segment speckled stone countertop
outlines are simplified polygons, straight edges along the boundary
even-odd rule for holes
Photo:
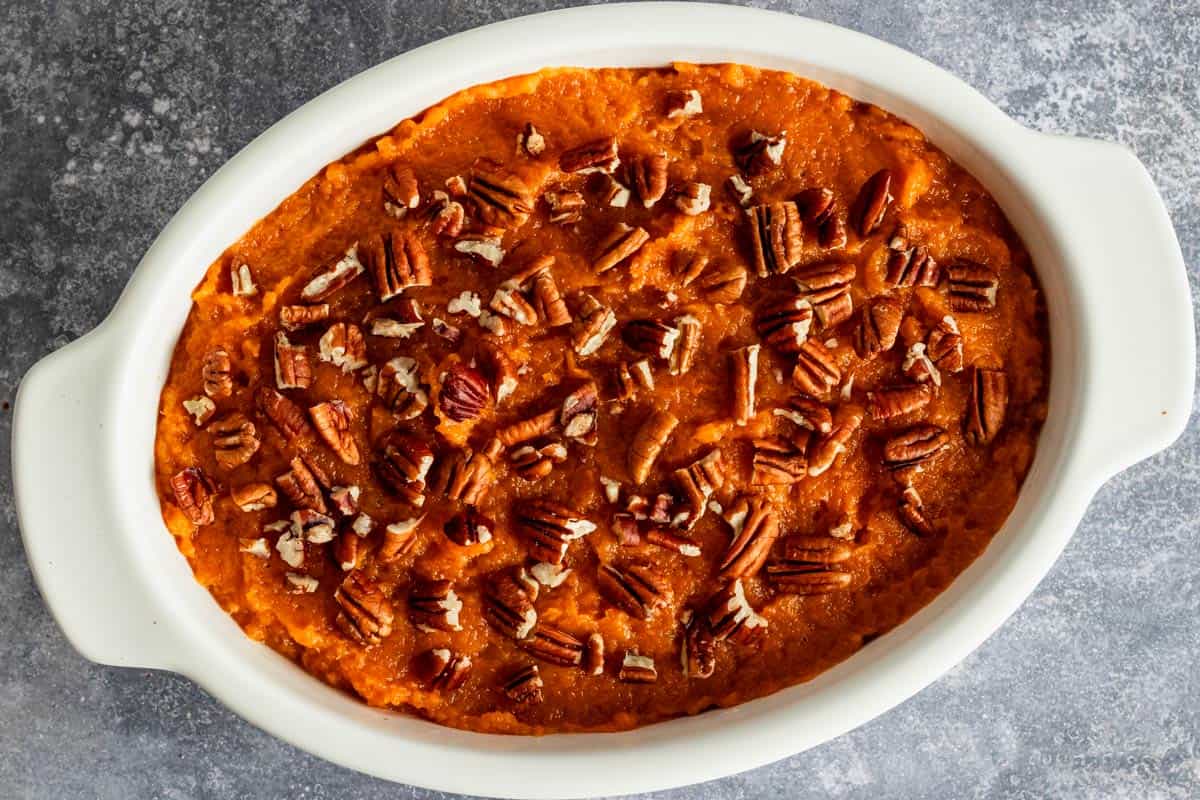
[[[0,333],[7,349],[0,368],[0,796],[18,798],[263,798],[446,797],[367,778],[300,752],[239,720],[190,682],[171,674],[100,667],[83,660],[62,637],[35,589],[17,533],[9,460],[10,405],[21,376],[37,359],[93,328],[107,313],[144,250],[178,207],[223,162],[280,117],[317,94],[393,54],[480,24],[567,4],[513,0],[249,0],[128,2],[7,0],[0,7]],[[652,796],[677,800],[765,797],[930,798],[1180,798],[1200,796],[1200,546],[1200,433],[1195,421],[1174,448],[1124,473],[1104,487],[1057,566],[1018,613],[963,665],[887,715],[822,747],[741,776]],[[754,3],[842,24],[912,50],[960,76],[1018,119],[1035,128],[1120,141],[1136,150],[1166,198],[1195,285],[1200,259],[1200,4],[1197,0],[1072,0],[1065,2],[930,0],[870,3],[839,1]]]

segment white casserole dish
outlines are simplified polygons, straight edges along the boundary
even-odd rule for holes
[[[46,601],[69,639],[87,658],[107,664],[165,669],[185,674],[253,723],[319,756],[387,779],[455,792],[532,798],[631,793],[703,781],[765,764],[824,742],[899,704],[956,664],[1001,624],[1033,590],[1070,538],[1095,491],[1109,476],[1169,445],[1184,430],[1191,404],[1195,358],[1191,302],[1182,258],[1168,215],[1145,169],[1127,149],[1101,142],[1044,135],[1023,128],[962,82],[920,58],[871,38],[811,20],[751,9],[682,3],[651,3],[571,9],[499,23],[426,46],[367,71],[305,105],[259,137],[215,174],[182,208],[147,252],[112,314],[96,330],[37,364],[24,379],[16,402],[13,457],[17,505],[28,557]],[[189,293],[222,250],[328,162],[458,89],[547,66],[649,66],[677,61],[734,61],[799,73],[907,118],[982,181],[1002,206],[1032,254],[1051,310],[1052,374],[1048,419],[1019,503],[989,548],[951,587],[911,620],[813,681],[746,704],[625,733],[519,738],[462,732],[371,708],[319,682],[244,634],[195,580],[161,520],[152,474],[157,403],[173,347],[190,306]]]

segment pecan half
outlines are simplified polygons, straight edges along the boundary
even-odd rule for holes
[[[477,418],[491,402],[491,394],[488,380],[479,370],[460,362],[451,366],[443,377],[438,399],[440,408],[445,415],[452,420],[460,422]]]
[[[668,119],[687,118],[702,113],[703,109],[701,96],[698,90],[692,89],[674,89],[666,92],[664,103],[664,111]]]
[[[929,384],[914,384],[881,388],[867,393],[871,416],[877,420],[886,421],[922,410],[933,400],[933,387]]]
[[[424,519],[424,515],[403,520],[387,525],[383,532],[383,538],[378,552],[380,560],[385,563],[390,562],[407,553],[416,544],[416,532]]]
[[[320,339],[318,353],[320,360],[341,368],[344,373],[351,373],[366,366],[366,343],[360,328],[352,323],[339,322],[332,325]]]
[[[991,443],[1003,425],[1009,397],[1007,377],[1003,369],[989,369],[976,366],[973,370],[971,385],[971,393],[966,422],[966,438],[976,444],[985,445]]]
[[[667,189],[669,162],[666,155],[662,153],[657,153],[643,156],[634,160],[630,165],[629,171],[634,189],[645,208],[652,208],[658,201],[662,199]]]
[[[497,432],[497,437],[503,446],[508,447],[546,435],[553,431],[561,410],[556,408],[526,419],[521,420],[506,427]]]
[[[343,571],[350,572],[361,566],[366,557],[367,549],[366,540],[351,531],[340,533],[334,542],[333,555],[335,560]]]
[[[292,504],[298,508],[324,513],[327,508],[321,486],[316,476],[302,458],[296,457],[289,462],[289,471],[276,477],[275,482]]]
[[[232,393],[233,385],[231,361],[228,352],[222,347],[216,347],[206,353],[202,364],[201,375],[205,395],[214,399],[221,399],[229,397]]]
[[[789,399],[787,405],[773,410],[773,415],[787,419],[801,428],[820,434],[828,434],[833,428],[833,416],[828,407],[813,398],[803,395],[795,395]]]
[[[792,373],[792,382],[803,391],[814,396],[820,396],[829,392],[841,379],[841,373],[833,355],[825,346],[816,340],[809,339],[796,351],[797,361]]]
[[[400,219],[406,216],[409,211],[417,208],[420,204],[420,197],[418,181],[412,169],[396,162],[390,166],[384,177],[382,185],[383,207],[388,214],[394,218]]]
[[[444,523],[443,530],[447,538],[459,546],[468,547],[486,543],[492,541],[495,525],[491,518],[483,514],[473,507],[469,507],[456,514]]]
[[[861,425],[864,414],[862,409],[856,406],[841,406],[835,415],[832,429],[826,434],[822,435],[811,442],[807,453],[809,465],[808,470],[809,476],[816,477],[826,472],[846,449],[852,436],[856,433]]]
[[[891,193],[893,178],[892,172],[885,168],[872,175],[861,188],[852,213],[855,228],[861,237],[865,238],[871,235],[881,224],[889,207],[894,199]]]
[[[514,509],[513,517],[515,525],[527,540],[531,556],[537,560],[556,565],[562,565],[569,543],[592,533],[596,528],[594,523],[577,515],[575,511],[563,505],[547,499],[522,503]]]
[[[467,680],[473,663],[469,656],[458,655],[446,648],[435,648],[423,652],[413,662],[413,674],[430,689],[445,692],[452,692],[461,687]]]
[[[923,502],[915,488],[911,486],[906,486],[901,496],[898,506],[898,515],[903,524],[911,531],[919,536],[926,536],[933,534],[933,528],[926,516]]]
[[[295,331],[327,320],[330,315],[330,305],[325,303],[314,305],[288,305],[280,308],[279,317],[280,324],[286,331]]]
[[[895,344],[903,317],[904,307],[902,302],[897,298],[885,296],[875,298],[862,308],[856,343],[859,354],[864,358],[869,358],[882,352],[889,351]]]
[[[433,486],[433,490],[452,500],[457,500],[469,505],[478,505],[490,490],[495,478],[491,460],[485,454],[475,452],[469,448],[463,448],[452,453],[444,459]]]
[[[756,496],[749,497],[741,496],[728,510],[725,517],[733,531],[733,537],[717,567],[722,578],[735,579],[754,575],[763,565],[778,534],[778,523],[776,515],[764,498]]]
[[[384,485],[400,498],[411,505],[419,507],[423,505],[427,476],[434,461],[433,452],[427,443],[414,435],[397,430],[385,435],[374,467],[376,474]]]
[[[333,400],[310,407],[309,412],[317,431],[326,443],[344,463],[354,466],[360,463],[359,449],[350,427],[353,420],[353,410],[340,400]]]
[[[634,362],[623,361],[618,365],[617,374],[617,394],[616,399],[620,401],[628,401],[634,399],[641,390],[652,392],[655,386],[651,363],[647,358]]]
[[[270,485],[265,483],[256,482],[242,485],[231,489],[231,498],[242,511],[253,512],[275,507],[277,503],[277,496],[275,491]]]
[[[829,329],[850,318],[853,312],[853,304],[850,292],[850,285],[856,273],[854,264],[829,262],[806,268],[802,274],[796,278],[796,283],[812,306],[819,330]]]
[[[562,403],[559,419],[565,437],[589,446],[595,445],[597,438],[597,421],[598,391],[594,382],[587,381],[569,394]]]
[[[627,322],[622,330],[622,339],[632,349],[638,352],[654,355],[663,360],[670,359],[680,334],[679,329],[658,320],[640,319]]]
[[[607,339],[617,321],[611,309],[601,304],[590,294],[581,293],[578,306],[578,319],[573,323],[571,333],[572,345],[576,353],[582,356],[590,356],[597,352]]]
[[[805,596],[823,595],[847,589],[852,582],[852,574],[828,569],[823,565],[792,561],[784,559],[767,566],[766,572],[771,583],[777,592]]]
[[[479,219],[486,225],[503,229],[519,228],[527,219],[532,210],[534,200],[529,189],[521,179],[498,164],[487,160],[479,160],[474,166],[468,185],[468,196],[475,206]]]
[[[391,634],[394,616],[391,604],[382,590],[360,570],[353,570],[344,580],[333,595],[340,608],[336,621],[338,627],[351,638],[363,645],[375,645]]]
[[[375,393],[385,407],[403,421],[418,417],[427,407],[429,401],[428,394],[420,383],[419,368],[415,359],[403,356],[399,356],[388,361],[378,372],[375,388]]]
[[[801,191],[796,195],[795,200],[802,219],[805,224],[819,225],[833,215],[835,195],[832,190],[822,187],[815,187]]]
[[[941,319],[935,327],[929,333],[926,350],[927,354],[941,371],[952,373],[960,372],[964,366],[963,345],[964,341],[957,324],[953,317],[947,315]]]
[[[895,287],[936,286],[940,279],[940,271],[936,261],[930,256],[925,246],[911,246],[905,236],[896,235],[889,241],[885,280],[887,284]]]
[[[635,618],[645,620],[657,608],[667,603],[666,589],[656,578],[651,567],[638,564],[631,564],[619,568],[611,564],[602,564],[598,570],[596,580],[600,592],[610,603]]]
[[[536,664],[532,664],[520,669],[506,680],[502,685],[502,690],[507,697],[514,702],[523,705],[541,703],[543,699],[543,688],[544,684]]]
[[[648,684],[656,682],[658,677],[654,659],[648,656],[640,655],[634,650],[629,650],[624,655],[618,675],[619,680],[626,683]]]
[[[597,676],[602,674],[604,669],[605,649],[605,643],[601,634],[593,631],[585,641],[583,657],[581,665],[586,674]]]
[[[699,278],[709,265],[709,258],[701,253],[691,252],[680,252],[674,261],[674,272],[680,279],[683,286],[689,286]]]
[[[623,223],[619,223],[600,243],[593,264],[593,269],[599,273],[605,272],[617,266],[637,253],[649,240],[649,233],[641,227],[631,227]]]
[[[188,467],[175,474],[171,479],[170,484],[177,505],[187,518],[195,525],[200,526],[212,524],[215,519],[213,508],[213,501],[217,488],[200,467]]]
[[[766,306],[755,318],[755,330],[771,348],[784,353],[798,353],[807,340],[814,317],[812,305],[807,299],[798,296]]]
[[[791,535],[782,540],[784,555],[787,560],[803,563],[831,566],[843,563],[853,556],[854,548],[852,544],[832,537],[808,535]]]
[[[711,185],[699,182],[690,181],[683,184],[675,194],[674,203],[677,209],[682,213],[688,216],[697,216],[709,210],[711,203]]]
[[[647,478],[656,460],[679,422],[678,418],[666,411],[654,411],[646,418],[631,439],[627,455],[627,467],[635,483],[643,483]]]
[[[582,193],[575,191],[555,191],[543,193],[543,198],[549,210],[549,221],[556,224],[574,224],[581,220],[586,201]]]
[[[211,435],[215,458],[219,466],[225,470],[232,470],[248,462],[259,449],[260,439],[255,425],[239,412],[234,412],[218,419],[209,425],[208,431]]]
[[[752,259],[758,275],[764,277],[773,274],[784,274],[793,268],[800,261],[803,231],[799,213],[794,202],[777,202],[754,206],[749,209],[752,252]]]
[[[806,454],[807,437],[800,437],[801,445],[779,437],[767,439],[752,439],[753,451],[751,485],[790,485],[806,477],[808,464]]]
[[[688,612],[681,648],[681,664],[684,677],[704,679],[713,676],[716,664],[716,641],[709,629],[706,616],[692,612]]]
[[[543,442],[537,441],[517,447],[509,454],[513,470],[524,479],[535,482],[549,475],[556,465],[565,463],[568,454],[567,449],[560,441],[551,440]]]
[[[530,637],[518,641],[518,646],[534,657],[555,665],[569,667],[581,665],[583,659],[584,643],[569,633],[544,621],[539,621]]]
[[[483,612],[486,621],[498,631],[516,640],[522,640],[529,636],[537,626],[538,616],[533,604],[538,592],[537,584],[521,566],[498,571],[489,576],[484,585]]]
[[[647,542],[687,557],[698,557],[701,553],[700,547],[694,540],[663,527],[653,527],[648,530],[645,536]]]
[[[526,122],[521,132],[518,137],[518,146],[529,156],[535,158],[539,156],[545,151],[546,145],[545,138],[536,128],[531,122]]]
[[[745,175],[752,177],[766,173],[778,167],[781,163],[786,144],[786,133],[771,136],[755,131],[751,131],[739,140],[734,149],[734,160]]]
[[[732,389],[732,416],[736,425],[744,426],[755,416],[760,345],[754,344],[730,352],[730,377]]]
[[[740,579],[736,579],[728,583],[711,598],[704,609],[704,617],[713,638],[718,641],[729,639],[744,643],[754,638],[768,627],[768,621],[754,610],[745,596],[744,588]]]
[[[962,259],[947,269],[950,308],[956,311],[965,312],[980,312],[989,310],[995,307],[998,287],[998,278],[995,272],[983,265]]]
[[[277,388],[282,389],[307,388],[311,385],[313,378],[312,369],[307,356],[307,348],[302,345],[292,345],[283,331],[278,331],[275,336],[274,357],[274,364]]]
[[[320,303],[338,292],[364,272],[364,267],[358,259],[357,244],[351,246],[339,260],[310,280],[301,290],[301,298],[308,303]]]
[[[685,315],[674,320],[674,324],[679,333],[679,338],[672,351],[669,358],[669,370],[671,375],[683,375],[690,371],[701,343],[702,326],[698,319],[690,315]]]
[[[364,246],[363,258],[373,277],[380,302],[386,302],[400,295],[408,288],[432,285],[432,275],[427,254],[420,241],[411,233],[394,230],[369,239]]]
[[[894,471],[920,467],[938,455],[949,444],[949,436],[943,428],[930,424],[920,424],[892,437],[885,442],[883,449],[883,460],[884,466]]]
[[[430,229],[434,236],[450,238],[457,238],[461,233],[466,223],[466,214],[464,206],[445,192],[436,190],[433,194],[433,201],[428,211],[428,217],[430,221]]]
[[[736,265],[728,265],[709,271],[697,285],[705,299],[711,303],[724,304],[731,304],[739,300],[743,293],[749,277],[745,269]]]
[[[457,631],[462,629],[460,615],[463,605],[456,593],[451,580],[416,577],[409,588],[407,603],[409,619],[417,629],[426,632],[439,631]]]
[[[612,136],[591,141],[565,151],[561,155],[559,161],[560,168],[563,172],[586,174],[598,172],[613,173],[620,164],[616,141]]]

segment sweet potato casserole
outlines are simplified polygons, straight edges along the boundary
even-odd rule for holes
[[[322,679],[370,702],[469,730],[521,733],[622,729],[744,701],[813,677],[900,623],[936,596],[982,551],[1010,513],[1033,456],[1047,401],[1048,340],[1043,299],[1023,244],[983,187],[903,120],[796,76],[737,65],[678,65],[662,70],[553,69],[460,92],[322,170],[232,246],[199,284],[161,396],[155,471],[165,520],[199,580],[246,631]]]

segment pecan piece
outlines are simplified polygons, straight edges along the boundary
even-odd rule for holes
[[[526,122],[521,132],[518,137],[518,147],[529,156],[535,158],[539,156],[545,151],[546,145],[545,138],[536,128],[531,122]]]
[[[396,219],[403,219],[410,210],[416,209],[420,204],[420,195],[418,181],[412,169],[398,163],[391,165],[384,177],[382,185],[383,207],[390,216]]]
[[[631,227],[623,223],[619,223],[608,236],[601,240],[596,256],[593,262],[593,268],[598,274],[614,268],[626,260],[632,257],[649,241],[649,233],[641,227]]]
[[[532,298],[532,305],[525,304],[545,321],[549,327],[557,327],[570,324],[572,319],[550,269],[555,261],[554,256],[544,256],[537,259],[526,268],[502,284],[500,289],[510,292],[520,289],[527,290]],[[531,324],[532,320],[524,322],[529,313],[522,308],[520,314],[507,314],[523,324]]]
[[[586,202],[582,193],[575,191],[544,192],[543,197],[550,212],[549,221],[556,224],[572,224],[580,221]]]
[[[334,542],[334,559],[343,571],[349,572],[361,566],[366,556],[367,549],[366,540],[352,532],[342,532]]]
[[[652,527],[646,534],[645,538],[647,542],[687,557],[697,557],[702,553],[698,544],[692,539],[674,532],[668,528],[658,527]]]
[[[455,654],[447,648],[436,648],[425,651],[413,661],[413,674],[430,689],[445,692],[453,692],[464,684],[468,677],[473,663],[469,656]]]
[[[741,496],[724,515],[733,532],[733,537],[717,567],[722,578],[735,579],[754,575],[763,565],[778,534],[777,517],[764,498],[756,496],[750,497]]]
[[[343,581],[333,595],[340,608],[336,621],[338,627],[351,638],[365,646],[377,644],[391,634],[394,616],[391,604],[382,590],[360,570],[353,570]]]
[[[601,634],[593,631],[585,641],[581,666],[586,674],[597,676],[603,674],[605,654],[605,643]]]
[[[630,441],[627,457],[627,466],[635,483],[643,483],[647,478],[656,460],[679,422],[678,418],[666,411],[654,411],[644,420]]]
[[[877,297],[862,308],[860,323],[857,333],[857,349],[862,358],[869,358],[882,352],[888,351],[895,345],[903,316],[904,307],[901,301],[894,297]]]
[[[350,427],[353,420],[353,410],[341,400],[333,400],[310,407],[309,414],[317,431],[326,443],[344,463],[353,466],[360,464],[359,449]]]
[[[653,207],[658,201],[662,199],[667,189],[669,162],[666,155],[662,153],[657,153],[643,156],[633,161],[630,166],[630,170],[633,186],[644,207],[648,209]]]
[[[705,299],[712,303],[723,304],[731,304],[739,300],[743,293],[748,279],[747,271],[738,265],[729,265],[724,267],[719,267],[711,271],[697,284]]]
[[[532,664],[519,670],[505,681],[501,687],[505,695],[514,702],[523,705],[541,703],[543,699],[543,683],[537,664]]]
[[[254,282],[252,272],[248,264],[235,262],[230,264],[230,277],[231,293],[236,297],[248,297],[257,294],[258,289]]]
[[[688,612],[681,650],[681,665],[685,677],[705,679],[713,675],[716,664],[716,641],[708,627],[706,618],[700,614]]]
[[[330,491],[330,501],[337,512],[343,516],[348,517],[352,516],[358,512],[358,504],[361,493],[360,487],[355,485],[335,486]]]
[[[674,271],[681,281],[683,286],[689,286],[699,278],[709,265],[709,258],[701,253],[693,253],[683,252],[678,255],[674,262]]]
[[[915,488],[911,486],[906,486],[901,496],[898,506],[898,514],[903,524],[911,531],[919,536],[931,535],[934,531],[925,514],[923,502]]]
[[[928,356],[935,363],[939,370],[951,373],[958,373],[964,368],[963,338],[953,317],[947,315],[941,319],[935,327],[929,333],[926,350]]]
[[[444,523],[443,530],[447,538],[459,546],[467,547],[491,542],[495,525],[491,518],[483,514],[473,507],[469,507],[456,514]]]
[[[476,369],[460,362],[452,365],[443,377],[438,399],[440,409],[449,419],[460,422],[477,418],[491,402],[491,396],[489,383],[483,374]]]
[[[544,621],[539,621],[529,637],[518,641],[518,646],[534,657],[552,664],[565,667],[580,666],[583,660],[584,643],[569,633]]]
[[[416,544],[416,532],[424,519],[423,515],[419,517],[405,519],[388,525],[384,529],[382,542],[379,551],[379,557],[382,562],[387,563],[392,561],[407,553]]]
[[[351,373],[366,366],[366,343],[360,328],[352,323],[338,322],[331,326],[319,341],[319,359],[340,368],[345,373]]]
[[[620,208],[627,208],[632,192],[612,175],[604,175],[603,186],[600,193],[602,203],[611,207]]]
[[[935,386],[941,386],[941,375],[939,370],[927,354],[925,344],[920,342],[914,342],[907,352],[901,368],[905,376],[917,383],[930,383]]]
[[[327,320],[330,315],[330,305],[322,303],[315,305],[288,305],[280,308],[279,317],[280,324],[286,331],[295,331]]]
[[[684,468],[675,470],[673,477],[683,496],[687,511],[687,517],[683,521],[683,527],[691,529],[703,514],[710,496],[725,484],[725,474],[721,451],[717,449],[713,449]]]
[[[486,160],[480,160],[475,165],[467,186],[468,196],[473,203],[480,219],[487,226],[504,229],[520,227],[528,218],[533,206],[533,199],[528,188],[521,179],[496,163]]]
[[[506,281],[496,289],[488,306],[497,313],[522,325],[533,325],[537,319],[537,309],[525,299],[516,286]]]
[[[995,272],[983,265],[962,259],[947,269],[950,308],[956,311],[965,312],[981,312],[995,308],[998,285],[998,278]]]
[[[598,395],[596,384],[588,380],[564,398],[559,417],[559,423],[562,427],[564,437],[592,447],[597,442],[597,417]]]
[[[215,421],[207,428],[213,438],[212,442],[215,459],[221,468],[228,471],[247,463],[259,449],[260,439],[255,425],[239,412],[234,412]]]
[[[801,428],[820,434],[828,434],[833,428],[833,416],[828,407],[813,398],[803,395],[795,395],[789,399],[787,405],[773,410],[773,415],[787,419]]]
[[[663,360],[669,360],[673,352],[680,333],[679,329],[660,321],[645,319],[629,321],[622,329],[622,339],[632,349],[638,352],[654,355]]]
[[[853,577],[848,573],[828,569],[823,565],[789,561],[785,559],[767,566],[766,572],[776,592],[805,596],[823,595],[849,588]]]
[[[808,471],[809,476],[816,477],[826,472],[846,449],[851,438],[861,425],[864,415],[862,409],[856,406],[842,406],[837,411],[832,429],[811,442],[807,454],[809,464]]]
[[[232,393],[233,385],[231,361],[228,352],[222,347],[216,347],[206,353],[202,364],[201,375],[205,395],[214,399],[221,399],[229,397]]]
[[[481,372],[487,377],[492,395],[498,405],[508,398],[517,387],[517,381],[518,369],[512,358],[499,346],[491,342],[483,341],[480,345],[477,355]]]
[[[832,190],[822,187],[813,187],[800,192],[794,197],[803,223],[813,225],[819,225],[832,216],[834,212],[834,203],[835,197]]]
[[[850,285],[856,273],[855,265],[847,263],[826,263],[806,268],[803,274],[796,279],[796,283],[812,306],[819,330],[829,329],[850,318],[853,312],[853,304],[850,292]]]
[[[924,246],[911,246],[904,236],[896,235],[889,241],[885,280],[887,284],[895,287],[936,286],[940,279],[940,271],[937,264]]]
[[[790,485],[806,477],[808,464],[806,454],[806,447],[782,438],[752,439],[753,452],[751,485]],[[803,445],[807,445],[807,438],[801,436],[800,440]]]
[[[278,331],[275,336],[274,365],[277,387],[280,389],[307,388],[311,385],[313,377],[312,369],[307,356],[307,348],[302,345],[292,345],[283,331]]]
[[[194,423],[198,427],[202,426],[212,418],[215,413],[216,409],[215,403],[206,396],[201,395],[190,399],[183,400],[182,404],[186,412],[193,417]]]
[[[626,683],[648,684],[656,682],[658,677],[654,659],[648,656],[639,655],[636,650],[629,650],[624,655],[618,675],[619,680]]]
[[[885,168],[872,175],[863,185],[857,198],[852,215],[856,229],[862,239],[870,236],[881,224],[890,205],[894,199],[891,193],[893,178],[892,172]]]
[[[450,238],[457,238],[461,233],[466,223],[466,215],[464,206],[445,192],[441,191],[435,191],[428,215],[430,222],[430,229],[434,236]]]
[[[732,415],[736,425],[745,426],[756,414],[756,396],[760,345],[754,344],[730,352],[732,399]]]
[[[679,333],[679,338],[669,357],[669,370],[671,375],[682,375],[690,371],[701,343],[702,326],[698,319],[690,315],[685,315],[674,320],[674,324]]]
[[[600,593],[611,603],[634,618],[646,620],[653,611],[667,602],[666,590],[657,579],[649,565],[631,564],[619,568],[610,564],[602,564],[598,570],[596,580]]]
[[[556,465],[565,463],[568,454],[567,449],[560,441],[551,440],[544,442],[537,442],[523,445],[513,450],[509,457],[513,468],[523,479],[535,482],[549,475]]]
[[[277,496],[275,490],[267,483],[254,482],[236,487],[231,490],[231,497],[235,504],[244,512],[253,512],[275,507],[277,503]]]
[[[725,187],[728,195],[743,208],[748,208],[752,205],[754,198],[754,193],[752,187],[741,174],[731,174],[726,178]]]
[[[215,519],[213,508],[213,501],[216,491],[216,486],[199,467],[188,467],[175,474],[171,479],[170,484],[177,505],[187,518],[195,525],[200,526],[212,524]]]
[[[478,234],[468,234],[457,239],[454,245],[455,251],[487,264],[492,267],[498,267],[505,257],[506,253],[502,245],[502,237],[488,233],[480,233]]]
[[[626,401],[634,399],[640,390],[652,392],[655,386],[651,364],[647,358],[634,362],[623,361],[618,365],[617,376],[617,400]]]
[[[598,172],[613,173],[620,164],[616,141],[612,136],[588,142],[563,152],[560,157],[559,164],[562,171],[572,173],[586,174]]]
[[[734,149],[734,160],[745,175],[752,177],[766,173],[780,166],[786,145],[786,132],[773,136],[766,135],[756,131],[751,131],[742,137]]]
[[[794,202],[777,202],[753,206],[749,211],[751,226],[752,259],[758,275],[764,277],[773,274],[783,274],[795,267],[800,258],[803,232],[799,213]]]
[[[302,289],[301,298],[308,303],[321,303],[342,289],[364,272],[364,268],[359,260],[357,252],[357,244],[351,246],[337,262],[311,279]]]
[[[321,513],[326,511],[326,503],[317,477],[301,457],[294,457],[289,464],[289,471],[276,477],[275,482],[293,505],[302,509],[308,509]]]
[[[933,390],[931,384],[915,384],[881,388],[867,393],[871,416],[878,420],[885,421],[919,411],[926,407],[933,399]]]
[[[741,578],[728,583],[711,598],[704,609],[704,616],[709,630],[714,640],[719,641],[730,639],[744,643],[753,639],[768,626],[768,621],[754,610],[745,596]]]
[[[370,239],[366,244],[363,255],[373,277],[380,302],[386,302],[400,295],[408,288],[432,286],[432,275],[427,254],[419,240],[411,233],[394,230]]]
[[[711,185],[703,183],[688,181],[675,194],[674,202],[677,209],[682,213],[688,216],[697,216],[709,210],[711,203]]]
[[[894,471],[915,469],[919,470],[923,464],[937,456],[949,443],[949,436],[943,428],[930,424],[922,424],[913,427],[888,439],[883,446],[883,462],[885,467]]]
[[[668,119],[685,118],[699,114],[703,111],[701,94],[696,89],[673,89],[666,92],[664,103],[664,111]]]
[[[755,330],[771,348],[784,353],[798,353],[807,340],[812,325],[814,314],[811,303],[805,298],[797,296],[768,306],[761,311],[755,319]]]
[[[454,590],[452,581],[448,580],[416,577],[410,586],[407,600],[409,619],[418,629],[425,632],[442,631],[457,631],[462,629],[460,615],[463,604]]]
[[[840,564],[852,557],[854,550],[853,544],[830,537],[807,535],[792,535],[783,539],[784,558],[794,562],[830,566]]]
[[[443,495],[452,500],[460,501],[468,505],[478,505],[490,489],[495,477],[491,460],[482,453],[476,453],[468,447],[451,453],[444,461],[437,473],[437,479],[433,487],[434,491]]]
[[[390,433],[383,439],[377,460],[374,465],[375,471],[382,483],[400,498],[411,505],[419,507],[423,505],[427,476],[434,461],[433,452],[427,443],[413,435],[397,430]]]
[[[538,616],[533,604],[538,592],[538,585],[521,566],[494,572],[485,582],[483,602],[483,613],[486,621],[499,632],[519,641],[529,636],[537,626]]]
[[[552,409],[535,416],[521,420],[498,431],[497,437],[503,446],[510,447],[515,444],[531,440],[549,434],[554,428],[560,413],[560,409]]]
[[[571,508],[547,499],[521,503],[514,511],[513,517],[516,527],[527,538],[531,556],[537,560],[556,565],[562,565],[569,543],[592,533],[596,528],[594,523],[577,515]]]
[[[419,368],[415,360],[404,355],[389,360],[379,371],[376,379],[375,393],[385,407],[402,420],[409,420],[417,417],[427,408],[429,399],[427,393],[420,383]]]
[[[597,352],[607,339],[617,322],[616,317],[610,308],[602,305],[590,294],[582,293],[579,298],[578,319],[573,323],[571,333],[572,345],[576,353],[581,356],[590,356]]]
[[[970,402],[966,422],[966,437],[975,444],[984,445],[990,444],[999,431],[1003,424],[1009,397],[1006,373],[1001,369],[989,369],[975,366],[972,373]]]
[[[820,342],[809,339],[796,351],[797,361],[791,376],[794,384],[803,391],[814,396],[820,396],[829,392],[841,379],[841,373],[832,353]]]

